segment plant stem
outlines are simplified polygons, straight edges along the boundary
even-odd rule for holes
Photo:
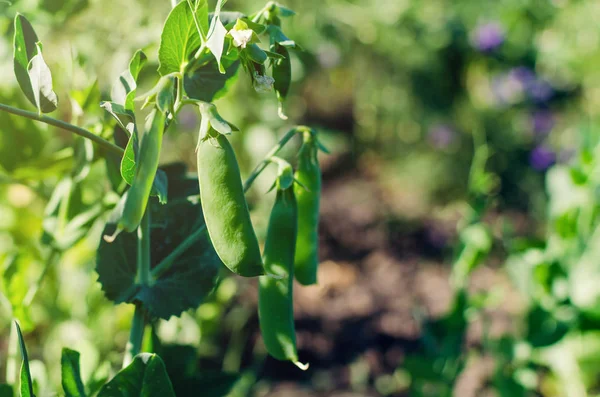
[[[254,181],[259,175],[267,166],[270,162],[272,157],[276,155],[283,147],[297,132],[299,128],[294,128],[286,133],[280,140],[267,154],[262,162],[258,164],[247,179],[244,184],[244,192],[247,192],[250,188]]]
[[[147,209],[142,219],[137,231],[138,242],[137,259],[137,277],[138,281],[141,285],[150,286],[153,284],[153,278],[150,271],[150,260],[151,262],[150,253],[151,246],[150,237],[150,211]]]
[[[89,139],[103,148],[122,157],[124,150],[118,146],[100,137],[85,129],[60,120],[43,115],[39,115],[36,113],[13,107],[0,103],[0,111],[2,111],[48,124],[68,131]]]
[[[138,239],[137,252],[137,281],[143,286],[149,286],[153,284],[153,279],[150,270],[150,262],[151,258],[150,253],[151,246],[150,235],[150,211],[147,209],[138,228],[137,235]],[[136,305],[131,328],[129,341],[127,345],[123,363],[123,368],[130,364],[135,356],[140,353],[143,340],[144,331],[146,320],[144,309],[142,303],[136,303]]]
[[[202,225],[182,242],[166,257],[156,266],[152,269],[151,274],[154,279],[158,278],[171,267],[174,261],[198,240],[206,230],[206,225]],[[258,164],[244,184],[244,192],[248,192],[254,181],[270,162],[272,157],[276,155],[283,147],[297,132],[299,128],[294,128],[286,133],[280,140],[267,154],[262,162]]]
[[[136,305],[131,328],[129,341],[127,345],[123,363],[123,369],[130,364],[135,356],[140,353],[142,344],[145,325],[145,315],[143,307],[141,303],[137,303]]]

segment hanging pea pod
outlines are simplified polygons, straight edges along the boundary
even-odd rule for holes
[[[298,155],[298,163],[295,178],[299,183],[295,184],[294,188],[298,205],[298,233],[296,242],[295,261],[295,277],[302,285],[309,285],[317,283],[317,270],[319,262],[318,251],[318,234],[321,181],[321,173],[317,157],[317,152],[320,147],[314,130],[306,128],[298,130],[302,132],[303,142]]]
[[[294,254],[297,230],[297,220],[298,214],[296,200],[294,194],[292,169],[290,165],[282,160],[276,158],[280,171],[276,183],[277,191],[275,203],[271,212],[263,256],[266,271],[269,275],[259,277],[259,320],[261,332],[268,353],[276,359],[284,361],[289,360],[302,369],[307,369],[308,365],[299,362],[297,353],[293,309],[293,288]]]
[[[150,115],[151,125],[147,132],[143,135],[141,144],[139,161],[136,167],[134,178],[131,187],[127,193],[127,197],[125,203],[122,217],[118,224],[118,229],[124,230],[128,232],[132,232],[139,226],[147,205],[155,176],[157,172],[161,148],[165,122],[165,114],[155,109]]]
[[[234,151],[226,137],[216,129],[218,124],[222,129],[221,118],[217,116],[216,110],[204,109],[201,130],[197,151],[197,161],[201,203],[208,232],[214,247],[220,259],[232,272],[245,277],[252,277],[264,274],[259,245],[251,221],[248,206],[245,198],[238,164]],[[231,128],[222,130],[231,132]]]

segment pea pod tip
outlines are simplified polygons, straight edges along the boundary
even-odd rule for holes
[[[309,368],[310,364],[308,363],[306,363],[304,364],[298,361],[294,361],[293,364],[297,366],[297,367],[303,371],[305,371]]]

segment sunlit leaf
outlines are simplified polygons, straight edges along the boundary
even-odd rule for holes
[[[157,354],[141,353],[135,357],[131,364],[123,369],[100,390],[98,397],[128,397],[132,396],[149,397],[176,397],[174,392],[163,362]]]

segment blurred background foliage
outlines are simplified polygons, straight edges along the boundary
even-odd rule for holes
[[[311,370],[298,374],[293,367],[268,360],[258,339],[254,282],[228,277],[199,309],[158,325],[166,356],[176,357],[187,371],[220,369],[243,374],[230,395],[283,396],[447,395],[550,396],[594,396],[598,394],[600,336],[597,249],[597,120],[600,109],[600,2],[582,0],[498,0],[494,1],[390,0],[286,0],[298,15],[285,22],[288,35],[306,49],[293,55],[294,84],[286,106],[289,121],[279,120],[275,95],[257,95],[241,73],[232,96],[218,102],[220,112],[244,131],[232,137],[245,174],[252,168],[291,124],[307,124],[320,130],[332,154],[323,157],[324,183],[320,287],[297,288],[296,310],[300,359],[311,363]],[[43,243],[44,217],[54,188],[76,168],[79,139],[54,128],[0,112],[0,381],[15,377],[15,368],[6,368],[4,358],[15,353],[16,343],[8,338],[10,319],[17,316],[27,332],[33,373],[42,390],[55,390],[58,381],[60,349],[65,346],[81,351],[84,378],[106,376],[119,361],[127,339],[133,307],[112,305],[105,299],[96,280],[94,257],[103,224],[95,221],[88,235],[69,249]],[[12,21],[17,10],[27,16],[42,39],[61,104],[53,116],[103,134],[108,117],[98,106],[136,49],[143,48],[151,61],[141,74],[142,93],[156,83],[157,43],[170,1],[14,0],[0,4],[0,103],[29,108],[12,75]],[[183,111],[176,127],[166,137],[162,162],[183,161],[194,171],[198,115]],[[95,162],[77,187],[79,208],[114,205],[115,197],[104,196],[107,172],[102,162]],[[250,193],[258,236],[264,237],[272,197],[265,196],[274,175],[264,174]],[[263,7],[263,2],[228,0],[226,9],[250,13]]]

